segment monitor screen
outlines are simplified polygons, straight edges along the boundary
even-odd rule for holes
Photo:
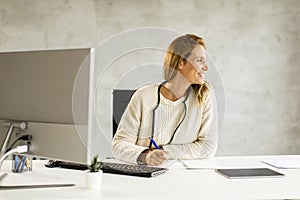
[[[72,95],[73,87],[77,72],[81,64],[89,53],[89,49],[76,49],[72,50],[61,50],[39,51],[17,52],[0,53],[0,92],[1,96],[0,103],[0,119],[20,120],[24,120],[36,122],[43,122],[69,124],[73,124],[72,105]]]
[[[85,162],[87,153],[86,146],[86,139],[79,136],[78,131],[75,126],[79,118],[80,124],[87,125],[88,117],[89,73],[87,69],[83,79],[85,83],[79,85],[81,93],[80,106],[82,109],[75,122],[73,115],[72,106],[74,106],[73,92],[77,74],[82,64],[90,54],[91,49],[88,48],[84,49],[44,50],[40,51],[8,52],[0,53],[0,121],[1,131],[0,135],[2,140],[7,128],[5,125],[7,121],[24,121],[28,122],[28,128],[27,132],[33,136],[30,149],[31,153],[39,156],[59,159]],[[90,64],[89,61],[84,64]]]

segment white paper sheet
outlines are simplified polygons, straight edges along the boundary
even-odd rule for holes
[[[261,161],[264,163],[270,165],[279,169],[296,169],[300,168],[300,160],[298,159],[294,159],[290,160],[267,160]]]
[[[214,160],[206,159],[202,159],[204,160],[177,160],[180,162],[187,168],[185,169],[216,169],[218,165]]]
[[[71,186],[75,184],[68,180],[66,180],[62,177],[52,176],[47,174],[35,172],[25,172],[23,173],[9,173],[4,177],[2,179],[0,184],[0,188],[5,187],[28,187],[33,186],[31,187],[36,187],[40,186],[41,187],[46,186],[50,187],[53,186],[57,187],[62,186]],[[1,176],[6,175],[4,174],[0,174]]]

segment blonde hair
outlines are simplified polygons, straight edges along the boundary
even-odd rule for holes
[[[168,81],[174,78],[177,72],[179,64],[182,62],[187,62],[187,59],[190,55],[195,46],[200,44],[202,46],[206,49],[204,41],[201,37],[191,34],[187,34],[185,35],[177,38],[169,45],[164,58],[164,77],[166,81]],[[209,93],[209,85],[206,81],[202,84],[192,84],[192,87],[195,93],[199,105],[202,105],[207,97]]]

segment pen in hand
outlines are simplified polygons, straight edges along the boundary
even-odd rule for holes
[[[163,163],[168,160],[168,151],[161,149],[154,140],[153,138],[149,137],[151,144],[153,144],[155,148],[155,150],[152,150],[145,155],[145,161],[147,165],[157,166],[162,164]]]
[[[149,137],[150,141],[155,147],[156,149],[161,150],[154,140],[153,138]]]

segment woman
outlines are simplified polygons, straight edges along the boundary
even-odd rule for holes
[[[215,154],[217,146],[218,136],[217,120],[212,95],[213,94],[208,84],[204,79],[206,73],[208,69],[206,62],[205,44],[202,38],[191,34],[186,35],[176,38],[169,46],[166,52],[164,63],[164,77],[166,81],[159,85],[155,84],[142,87],[134,93],[126,110],[123,115],[113,140],[113,154],[115,158],[128,162],[141,164],[154,165],[159,165],[169,159],[195,159],[211,157]],[[156,148],[151,141],[151,139],[157,142],[160,148]]]

